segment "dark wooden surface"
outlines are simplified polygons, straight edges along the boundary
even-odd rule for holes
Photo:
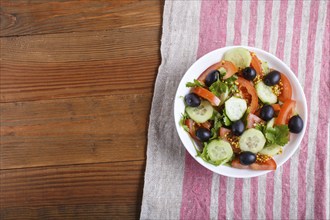
[[[146,154],[147,129],[154,83],[160,61],[160,43],[163,1],[115,0],[81,0],[1,0],[0,7],[1,28],[0,33],[1,52],[0,61],[0,120],[1,124],[0,155],[0,219],[135,219],[139,217],[142,194]]]

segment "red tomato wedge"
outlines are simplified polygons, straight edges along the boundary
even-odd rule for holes
[[[289,100],[286,100],[282,106],[277,118],[276,117],[275,124],[277,125],[281,125],[288,124],[288,122],[294,112],[296,102],[292,100],[288,99]]]
[[[247,117],[247,128],[251,128],[255,127],[254,124],[258,123],[263,122],[263,120],[257,116],[251,113],[249,113]]]
[[[256,73],[259,75],[263,75],[263,71],[262,69],[261,62],[255,54],[256,53],[250,52],[252,57],[251,63],[250,65],[254,70],[255,68]]]
[[[222,66],[226,71],[226,75],[222,78],[225,79],[226,79],[230,77],[235,74],[238,70],[237,68],[232,62],[223,60],[219,62],[212,65],[205,70],[198,78],[198,80],[204,82],[206,77],[211,71],[220,69]]]
[[[273,104],[271,105],[276,113],[276,111],[279,111],[281,110],[281,106],[278,104]]]
[[[258,97],[255,89],[253,85],[247,80],[241,77],[238,77],[237,81],[239,84],[238,86],[240,90],[242,93],[244,99],[249,99],[250,113],[254,113],[258,108]]]
[[[210,130],[211,126],[212,126],[210,122],[208,121],[205,122],[200,124],[202,128],[203,127],[207,129]]]
[[[191,119],[186,119],[185,122],[185,124],[188,128],[189,129],[189,133],[193,139],[198,140],[198,139],[195,134],[196,129],[196,125],[194,121]]]
[[[196,87],[192,89],[192,93],[194,93],[199,96],[207,100],[211,103],[211,105],[215,106],[219,106],[219,105],[221,101],[220,99],[211,92],[206,89],[205,89],[201,87]]]
[[[226,135],[230,133],[232,131],[228,129],[223,127],[220,127],[219,131],[219,135],[222,139],[226,140]]]
[[[238,158],[236,158],[231,162],[232,167],[240,169],[244,169],[261,170],[276,170],[277,166],[275,161],[272,159],[270,159],[266,161],[261,163],[262,162],[256,162],[250,165],[243,165],[240,163]]]
[[[290,82],[287,77],[283,74],[281,72],[281,81],[283,85],[283,90],[282,90],[280,95],[278,96],[280,97],[278,97],[281,102],[285,102],[286,100],[290,100],[292,96],[292,88]]]

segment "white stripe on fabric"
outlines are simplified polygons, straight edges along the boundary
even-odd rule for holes
[[[215,173],[213,173],[212,180],[211,193],[210,210],[210,218],[211,220],[215,220],[218,219],[218,205],[219,187],[220,187],[219,183],[221,176]]]
[[[280,1],[273,1],[272,14],[271,24],[270,35],[269,51],[270,53],[275,55],[276,53],[276,49],[278,38],[279,14],[281,13],[279,12],[280,6]]]
[[[271,24],[270,37],[269,52],[277,56],[276,52],[278,40],[279,23],[280,15],[280,1],[273,1],[272,14]],[[281,167],[274,172],[274,186],[273,207],[273,217],[276,218],[281,214],[282,189],[281,182],[281,181],[282,167]],[[266,207],[269,204],[265,204]]]
[[[316,33],[314,53],[314,68],[312,84],[311,103],[311,110],[309,114],[311,115],[310,120],[308,147],[307,166],[306,172],[307,182],[306,200],[308,203],[308,207],[314,207],[314,193],[315,172],[314,168],[315,162],[315,157],[317,134],[317,129],[319,110],[319,95],[320,73],[322,58],[322,53],[319,52],[322,51],[324,31],[326,15],[326,1],[320,1],[317,24]],[[306,208],[306,219],[314,219],[314,208]],[[315,7],[312,4],[311,2],[311,7]]]
[[[227,33],[226,42],[226,46],[230,46],[233,45],[234,37],[235,27],[234,29],[235,17],[235,11],[236,5],[235,1],[228,1],[228,5],[227,22]]]
[[[250,2],[248,1],[243,1],[242,4],[242,16],[241,33],[241,45],[248,45],[249,22],[250,18]]]
[[[196,1],[189,4],[179,1],[165,1],[164,10],[163,31],[161,49],[162,61],[156,81],[148,131],[147,162],[142,205],[140,219],[179,219],[182,195],[182,186],[184,171],[185,152],[178,137],[172,123],[168,123],[173,119],[173,105],[167,103],[173,103],[173,98],[176,92],[171,88],[176,88],[182,75],[196,59],[199,37],[200,6],[202,2]],[[175,47],[171,42],[177,42]],[[182,50],[182,48],[189,48],[189,50]],[[165,95],[162,91],[168,91]],[[164,133],[157,132],[162,130]],[[166,164],[172,164],[167,167]],[[161,107],[161,112],[158,111]]]
[[[234,213],[234,196],[235,182],[235,178],[228,177],[227,182],[226,202],[226,219],[233,219]]]
[[[242,218],[245,219],[250,216],[250,208],[251,204],[250,197],[250,182],[251,182],[250,178],[248,179],[244,179],[243,182],[242,200]]]
[[[304,89],[305,74],[305,70],[304,72],[306,61],[306,51],[305,49],[308,36],[309,20],[310,6],[308,0],[303,2],[302,14],[300,38],[299,51],[298,70],[297,74],[298,76],[298,80]],[[300,153],[299,148],[296,153],[291,157],[290,171],[290,219],[297,219],[298,213],[298,192],[299,182],[298,175],[299,157]],[[304,187],[306,186],[301,186]]]
[[[258,1],[257,12],[257,21],[256,32],[255,43],[255,47],[260,48],[261,50],[262,46],[263,32],[264,28],[265,10],[265,1]]]
[[[306,68],[306,61],[307,53],[306,46],[308,39],[309,18],[310,14],[310,1],[303,1],[303,8],[301,32],[300,41],[299,56],[298,75],[299,82],[300,82],[303,88],[304,88],[305,84]]]
[[[258,219],[265,219],[265,205],[263,204],[266,204],[266,175],[263,175],[258,178]]]
[[[283,61],[289,66],[290,66],[291,52],[292,44],[293,28],[294,16],[295,5],[295,1],[288,1],[288,6],[286,20],[286,39],[284,43],[284,54]]]

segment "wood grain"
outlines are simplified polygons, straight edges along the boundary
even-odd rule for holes
[[[134,30],[134,32],[116,30],[109,32],[101,32],[57,34],[38,36],[26,36],[18,38],[0,38],[1,48],[0,86],[1,102],[9,102],[73,97],[125,94],[148,93],[152,91],[159,61],[159,28]]]
[[[0,5],[0,181],[0,219],[138,219],[140,211],[144,173],[148,122],[154,82],[160,61],[159,55],[163,1],[115,0],[1,0]]]
[[[36,0],[32,1],[26,0],[2,0],[0,4],[1,9],[0,13],[1,25],[1,29],[0,36],[14,36],[58,33],[98,31],[118,29],[124,29],[152,27],[159,27],[162,10],[162,2],[150,0],[141,1],[137,0],[104,0],[100,1],[84,0],[80,1],[74,0]]]
[[[6,170],[0,171],[2,176],[1,183],[0,204],[1,202],[1,219],[93,219],[97,218],[102,219],[137,219],[139,214],[137,211],[141,203],[144,161],[131,161],[129,162],[123,162],[83,165],[50,167],[46,169],[42,168],[37,168]]]
[[[68,99],[50,100],[29,102],[3,103],[0,106],[1,121],[0,160],[0,165],[2,169],[55,165],[121,161],[140,160],[145,160],[145,153],[147,124],[152,93],[147,94],[125,95]]]

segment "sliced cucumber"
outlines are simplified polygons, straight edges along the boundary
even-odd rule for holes
[[[273,145],[270,145],[266,147],[263,148],[259,153],[264,155],[273,156],[277,154],[280,154],[282,152],[282,148],[281,146],[276,144],[271,144]]]
[[[272,118],[271,120],[267,122],[266,129],[273,128],[275,120],[275,118]]]
[[[212,140],[207,146],[207,153],[211,161],[215,163],[216,164],[221,164],[225,163],[231,159],[233,155],[233,151],[231,146],[227,141],[221,140]]]
[[[262,132],[256,129],[252,128],[250,128],[244,132],[240,138],[239,143],[240,149],[243,151],[249,151],[253,153],[257,153],[262,150],[266,142],[266,140]]]
[[[245,100],[240,98],[234,97],[232,97],[226,101],[225,104],[225,108],[226,114],[231,121],[236,121],[240,119],[244,114],[247,109],[247,104]]]
[[[213,113],[213,108],[209,102],[205,100],[204,99],[198,107],[193,107],[187,106],[185,111],[186,111],[190,118],[194,120],[195,122],[199,123],[203,123],[210,119],[212,117]]]
[[[277,96],[273,93],[272,88],[266,85],[261,81],[256,85],[256,91],[258,96],[263,103],[268,104],[273,104],[277,102]]]
[[[268,64],[266,61],[262,61],[262,62],[261,66],[264,74],[268,74],[270,71]]]
[[[238,68],[243,69],[246,67],[250,66],[250,65],[252,58],[250,53],[247,49],[238,47],[240,48],[235,48],[228,51],[224,54],[224,58],[222,59],[232,62]]]

